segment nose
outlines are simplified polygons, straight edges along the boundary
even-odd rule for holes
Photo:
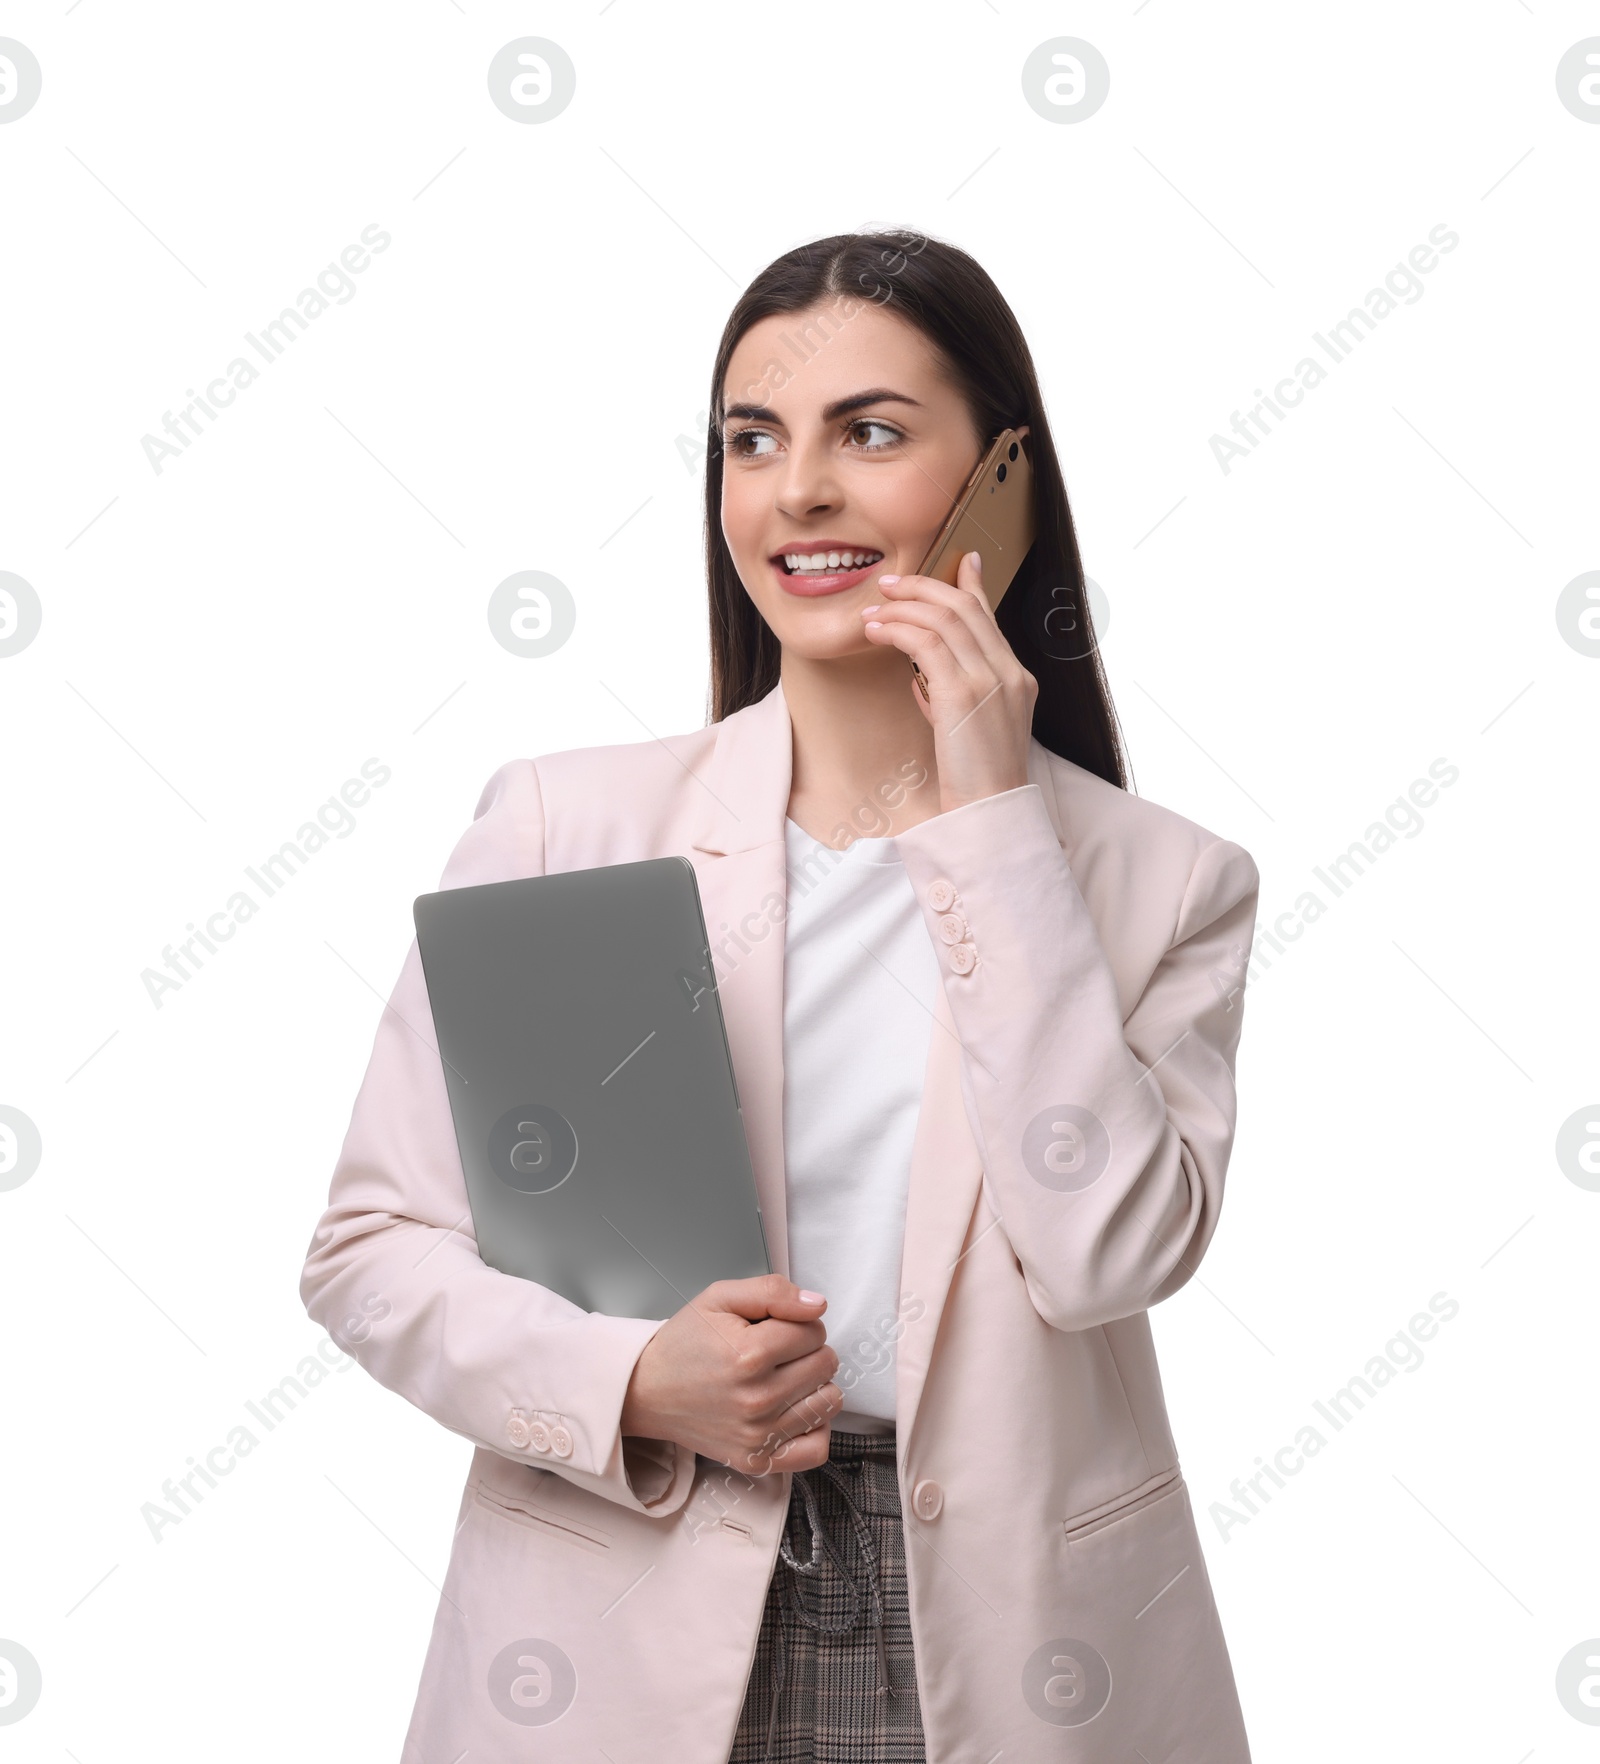
[[[777,509],[786,517],[799,520],[836,510],[842,506],[843,496],[832,452],[825,439],[812,443],[791,445],[783,467],[777,495]]]

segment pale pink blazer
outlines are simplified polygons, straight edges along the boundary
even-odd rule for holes
[[[1148,1311],[1193,1275],[1217,1225],[1236,1114],[1234,1068],[1259,875],[1245,849],[1032,744],[1028,785],[936,816],[896,836],[943,974],[910,1175],[901,1281],[909,1321],[897,1349],[898,1468],[908,1532],[910,1606],[928,1763],[1248,1764],[1247,1735],[1157,1371]],[[726,1764],[747,1684],[792,1476],[747,1479],[675,1445],[622,1438],[618,1418],[633,1364],[659,1323],[587,1313],[545,1288],[488,1268],[479,1258],[415,944],[383,1017],[300,1282],[307,1311],[377,1379],[475,1446],[403,1757],[404,1764],[508,1763]],[[441,879],[446,888],[681,853],[696,868],[774,1267],[788,1272],[783,1142],[782,990],[791,720],[778,688],[722,723],[672,738],[509,761],[494,774]]]

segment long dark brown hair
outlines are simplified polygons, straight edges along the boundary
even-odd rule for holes
[[[870,300],[916,327],[939,351],[981,434],[991,440],[1007,427],[1030,426],[1026,444],[1034,472],[1037,537],[998,609],[998,624],[1022,664],[1039,681],[1031,732],[1043,746],[1120,787],[1129,787],[1123,740],[1094,634],[1072,516],[1031,353],[1016,318],[989,275],[970,255],[948,243],[906,230],[835,235],[797,247],[774,260],[752,280],[728,317],[715,360],[709,406],[705,526],[712,664],[710,717],[714,723],[765,696],[779,680],[781,646],[741,582],[721,527],[723,390],[733,350],[750,326],[769,316],[807,311],[831,301],[836,325]]]

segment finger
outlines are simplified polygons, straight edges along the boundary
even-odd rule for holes
[[[784,1409],[772,1426],[771,1431],[782,1439],[795,1438],[820,1426],[829,1425],[845,1403],[843,1393],[837,1384],[830,1381],[808,1391],[802,1392],[793,1403]]]
[[[960,611],[947,602],[934,603],[918,598],[887,600],[875,608],[862,624],[870,636],[881,626],[902,622],[918,626],[938,637],[947,647],[963,673],[992,684],[994,670]],[[947,588],[946,593],[958,592]]]
[[[757,1475],[772,1470],[800,1468],[826,1457],[829,1432],[833,1420],[843,1406],[843,1394],[837,1385],[829,1383],[804,1396],[771,1423],[760,1442],[746,1448],[747,1465],[759,1463],[762,1469],[751,1471]],[[822,1449],[819,1457],[812,1457],[819,1433]]]
[[[870,621],[864,629],[865,636],[876,645],[897,648],[915,662],[931,684],[938,684],[946,694],[965,693],[975,682],[975,677],[964,668],[940,634],[911,618],[895,617],[887,619]],[[919,693],[917,703],[923,702]]]
[[[736,1450],[725,1462],[753,1477],[813,1468],[829,1459],[831,1443],[831,1423],[825,1422],[813,1428],[781,1437],[775,1430],[759,1445]]]
[[[822,1426],[785,1442],[775,1450],[768,1461],[773,1472],[794,1471],[814,1468],[829,1459],[831,1448],[831,1427]]]
[[[792,1416],[802,1413],[808,1417],[804,1425],[814,1426],[831,1411],[826,1391],[840,1389],[834,1378],[840,1369],[839,1357],[833,1349],[825,1346],[754,1382],[741,1382],[734,1395],[749,1428],[765,1432],[784,1427],[793,1433]]]
[[[996,615],[984,587],[982,558],[980,551],[974,550],[963,555],[958,567],[956,587],[961,591],[969,594],[985,622],[997,626]]]
[[[996,676],[1002,678],[1008,664],[1019,669],[1021,665],[999,627],[994,609],[990,605],[982,584],[982,562],[980,554],[975,550],[963,555],[958,566],[957,581],[954,586],[933,578],[919,576],[879,579],[889,600],[894,603],[909,586],[917,599],[950,607],[957,613]]]
[[[823,1315],[827,1301],[823,1295],[803,1293],[802,1289],[781,1275],[770,1275],[715,1282],[701,1293],[694,1302],[703,1309],[726,1311],[753,1321],[773,1317],[798,1322],[814,1321]]]
[[[753,1323],[743,1335],[742,1346],[752,1357],[771,1368],[799,1360],[823,1347],[826,1341],[825,1326],[820,1322],[802,1324],[782,1320],[766,1319]],[[822,1376],[828,1375],[825,1367]]]
[[[772,1404],[766,1419],[781,1417],[793,1408],[801,1407],[818,1392],[831,1387],[839,1388],[831,1384],[840,1370],[840,1360],[837,1351],[824,1343],[809,1353],[783,1366],[771,1381]]]
[[[992,665],[1015,657],[1008,642],[999,630],[997,618],[983,585],[981,553],[974,550],[964,554],[958,562],[956,583],[952,586],[937,578],[916,577],[897,578],[900,585],[909,582],[916,584],[919,597],[950,606],[960,614]],[[884,591],[892,600],[900,590],[892,579]]]

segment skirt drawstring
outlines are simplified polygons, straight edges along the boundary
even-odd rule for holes
[[[790,1615],[815,1632],[838,1635],[850,1632],[861,1618],[862,1592],[822,1524],[814,1477],[826,1477],[837,1491],[852,1523],[865,1566],[869,1612],[876,1646],[879,1680],[875,1695],[903,1695],[889,1683],[888,1657],[883,1635],[884,1616],[876,1553],[867,1524],[851,1495],[847,1480],[833,1461],[825,1461],[814,1468],[793,1472],[794,1487],[798,1487],[811,1536],[809,1558],[801,1562],[789,1548],[788,1533],[792,1503],[779,1544],[780,1574],[786,1569],[779,1607],[780,1625],[769,1677],[771,1710],[763,1758],[769,1760],[787,1668],[788,1641],[787,1630]],[[840,1621],[829,1623],[808,1607],[802,1591],[807,1584],[819,1584],[830,1568],[837,1574],[849,1598],[848,1614]],[[892,1439],[879,1446],[868,1445],[865,1450],[894,1450]]]

